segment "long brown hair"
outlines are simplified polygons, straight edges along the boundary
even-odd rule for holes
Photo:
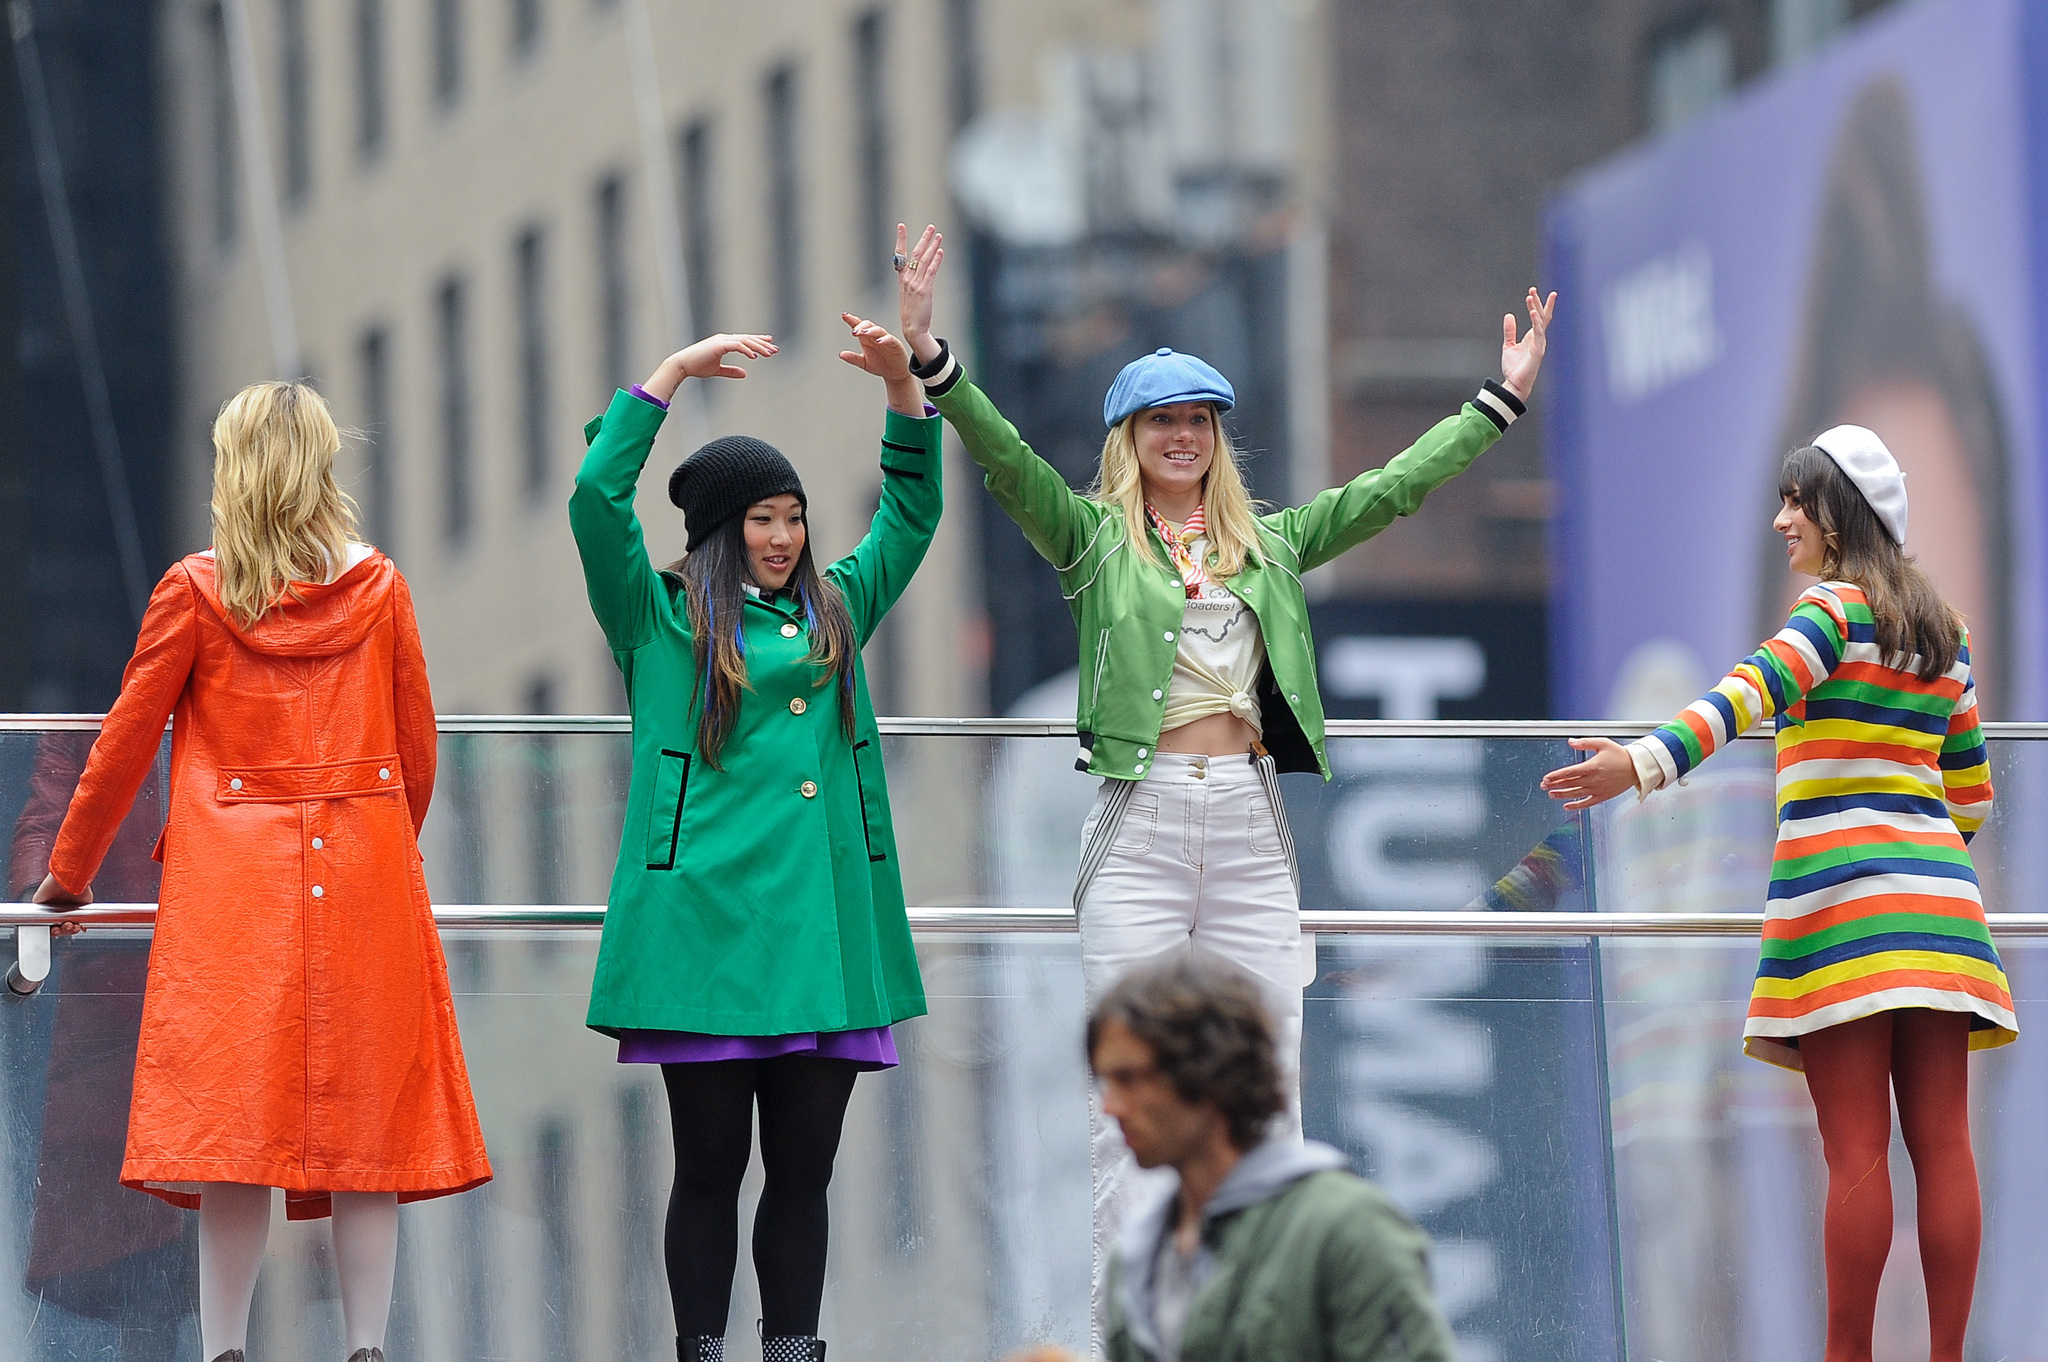
[[[219,594],[231,617],[248,628],[293,590],[292,582],[321,582],[345,563],[346,545],[356,529],[354,504],[335,482],[334,463],[342,438],[322,398],[308,383],[272,381],[248,386],[224,403],[211,429],[215,455],[211,517]]]
[[[743,692],[751,689],[746,668],[743,626],[747,584],[751,581],[742,513],[714,530],[699,546],[663,572],[682,589],[699,685],[691,703],[698,709],[697,750],[714,769],[722,770],[721,753],[736,723]],[[820,669],[814,688],[835,686],[843,731],[850,743],[855,731],[854,671],[859,649],[851,618],[838,588],[816,571],[809,533],[789,582],[813,639],[810,661]]]
[[[1879,652],[1887,666],[1904,669],[1918,660],[1914,672],[1923,683],[1935,681],[1953,666],[1961,648],[1962,622],[1927,576],[1891,537],[1862,493],[1826,453],[1810,445],[1790,452],[1783,462],[1779,482],[1779,497],[1800,507],[1824,537],[1822,578],[1848,581],[1862,589],[1871,610]]]
[[[2012,507],[2018,504],[2008,493],[2008,444],[2002,404],[1987,353],[1969,312],[1936,288],[1933,239],[1912,99],[1902,79],[1887,73],[1861,89],[1844,115],[1830,157],[1806,288],[1804,332],[1788,406],[1774,442],[1777,450],[1796,449],[1829,427],[1847,421],[1869,424],[1849,406],[1858,389],[1916,379],[1940,393],[1967,457],[1967,492],[1981,509],[1980,542],[1986,593],[1974,630],[1996,642],[2012,634]],[[1770,534],[1760,538],[1756,625],[1761,637],[1780,626],[1791,587],[1782,542]],[[1997,645],[1988,657],[1971,661],[1985,711],[1996,716],[2012,668]]]

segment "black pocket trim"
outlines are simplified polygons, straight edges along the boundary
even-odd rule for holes
[[[649,870],[673,870],[675,866],[681,815],[686,797],[692,759],[690,754],[661,748],[659,755],[661,759],[675,758],[681,760],[681,777],[676,794],[668,840],[668,855],[665,861],[646,863]],[[656,778],[655,798],[660,799],[661,783],[659,769]],[[659,806],[650,812],[651,817],[659,812]]]
[[[886,448],[909,454],[923,456],[928,452],[925,448],[898,443],[884,438],[880,443]]]
[[[884,463],[881,470],[887,474],[924,481],[925,473],[890,466]]]
[[[863,739],[853,745],[853,759],[856,770],[856,788],[860,804],[864,843],[868,851],[868,858],[871,863],[887,861],[887,856],[874,853],[869,826],[868,810],[866,805],[864,785],[860,779],[860,762],[858,754],[861,749],[870,746],[870,740]]]

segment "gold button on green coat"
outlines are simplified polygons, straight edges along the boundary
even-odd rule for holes
[[[717,770],[698,752],[694,700],[700,688],[680,583],[654,569],[633,507],[636,488],[665,412],[623,390],[585,431],[591,442],[568,507],[592,607],[624,678],[632,720],[632,767],[624,826],[591,993],[587,1024],[609,1035],[627,1027],[752,1036],[873,1028],[922,1014],[926,1006],[907,919],[879,736],[862,666],[854,669],[855,726],[849,741],[826,673],[812,661],[802,608],[784,595],[748,596],[741,621],[749,684]],[[941,514],[941,421],[887,413],[882,437],[882,497],[866,537],[822,574],[843,594],[859,643],[865,644],[925,556]],[[680,516],[662,526],[663,560],[684,538]]]

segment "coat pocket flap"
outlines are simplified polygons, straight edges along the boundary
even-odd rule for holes
[[[335,762],[281,766],[222,766],[217,776],[217,798],[224,802],[292,802],[402,792],[404,787],[398,756],[394,753]]]

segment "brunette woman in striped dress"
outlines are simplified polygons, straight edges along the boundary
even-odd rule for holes
[[[1904,475],[1877,435],[1861,427],[1839,426],[1785,458],[1775,529],[1785,537],[1791,569],[1823,579],[1801,595],[1785,628],[1676,719],[1627,747],[1599,738],[1572,741],[1590,757],[1545,776],[1544,789],[1576,810],[1636,789],[1640,797],[1677,780],[1724,744],[1762,720],[1776,720],[1778,833],[1758,971],[1744,1032],[1747,1054],[1804,1073],[1815,1104],[1829,1174],[1824,1236],[1828,1304],[1826,1362],[1870,1362],[1877,1289],[1894,1231],[1887,1157],[1894,1092],[1917,1186],[1919,1236],[1930,1312],[1932,1362],[1961,1362],[1979,1249],[1981,1209],[1967,1119],[1967,1052],[2011,1042],[2017,1030],[2006,978],[1991,940],[1967,846],[1993,801],[1964,625],[1903,550],[1907,523]]]

